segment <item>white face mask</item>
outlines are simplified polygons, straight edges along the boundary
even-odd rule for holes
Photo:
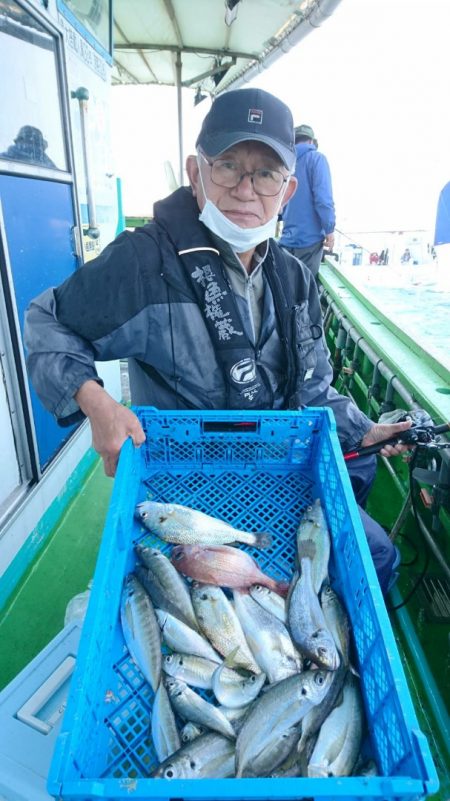
[[[279,210],[281,207],[287,185],[280,199],[276,213],[269,221],[262,225],[250,228],[242,228],[230,220],[216,207],[212,201],[207,198],[201,173],[199,160],[197,156],[201,184],[206,201],[205,205],[199,216],[199,220],[210,230],[229,244],[238,253],[244,253],[253,248],[267,239],[275,236]]]

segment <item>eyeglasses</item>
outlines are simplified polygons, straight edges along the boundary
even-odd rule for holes
[[[275,196],[280,192],[283,186],[288,180],[289,176],[285,176],[277,170],[266,168],[262,168],[251,171],[242,171],[241,165],[231,159],[218,159],[212,162],[208,161],[204,154],[200,153],[204,161],[209,165],[211,172],[211,181],[216,185],[228,188],[236,188],[245,176],[249,175],[255,193],[262,196]]]

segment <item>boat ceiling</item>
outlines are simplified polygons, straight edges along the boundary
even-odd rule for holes
[[[113,84],[142,84],[175,85],[194,88],[199,96],[204,93],[215,95],[230,87],[236,88],[240,83],[247,81],[296,44],[302,38],[322,23],[332,12],[341,0],[239,0],[114,0],[114,57]]]

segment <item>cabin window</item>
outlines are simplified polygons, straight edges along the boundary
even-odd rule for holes
[[[64,141],[58,82],[56,42],[54,37],[26,10],[13,0],[3,0],[0,5],[0,74],[2,78],[2,113],[0,119],[0,159],[55,170],[67,170],[67,157]]]

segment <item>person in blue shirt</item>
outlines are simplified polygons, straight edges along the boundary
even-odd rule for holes
[[[296,160],[295,175],[298,181],[297,191],[285,208],[282,214],[283,226],[282,234],[279,244],[304,263],[316,277],[318,273],[322,257],[324,245],[332,252],[334,244],[335,212],[332,190],[331,172],[326,157],[317,150],[318,144],[313,130],[309,125],[303,124],[295,128]]]

